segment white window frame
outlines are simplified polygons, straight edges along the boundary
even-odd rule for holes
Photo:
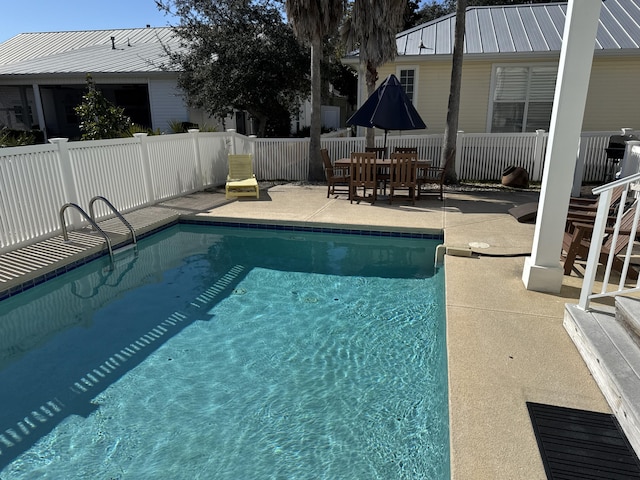
[[[418,90],[419,80],[418,75],[419,69],[417,65],[396,65],[396,76],[400,82],[401,80],[401,71],[405,71],[410,70],[414,72],[414,91],[412,100],[412,104],[417,107],[418,101],[418,94],[419,88]]]
[[[492,69],[487,113],[486,130],[488,133],[492,133],[494,102],[494,98],[497,80],[497,72],[498,68],[510,67],[521,68],[527,68],[529,69],[539,67],[545,68],[554,67],[558,71],[558,63],[515,63],[493,64]],[[530,92],[529,87],[527,90],[525,102],[525,109],[523,114],[524,118],[527,118]],[[526,124],[524,121],[521,128],[521,132],[526,132]],[[529,71],[529,76],[531,75],[531,71]]]

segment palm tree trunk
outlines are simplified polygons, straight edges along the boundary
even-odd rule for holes
[[[322,56],[322,39],[318,36],[314,36],[311,43],[311,118],[310,133],[309,156],[309,180],[314,181],[320,181],[324,179],[324,175],[322,159],[320,154],[321,144],[321,84],[320,67]]]
[[[378,73],[376,68],[371,62],[367,62],[366,68],[366,72],[365,77],[367,89],[367,99],[371,96],[375,90],[378,77]],[[367,128],[365,135],[366,147],[375,147],[375,128]]]
[[[457,177],[455,167],[456,146],[460,100],[460,94],[462,78],[463,54],[467,0],[457,0],[454,46],[452,61],[452,68],[449,101],[448,104],[447,123],[445,128],[444,141],[441,157],[441,165],[448,167],[445,173],[445,183],[450,184],[457,183]]]

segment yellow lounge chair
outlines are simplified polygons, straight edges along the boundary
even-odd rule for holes
[[[243,196],[254,196],[259,199],[259,188],[252,166],[252,155],[233,155],[229,154],[228,159],[229,170],[225,189],[226,199]]]

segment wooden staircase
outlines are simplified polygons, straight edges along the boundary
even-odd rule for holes
[[[565,309],[564,326],[578,349],[605,397],[634,450],[640,457],[640,299],[621,296],[615,297],[615,307],[597,306],[588,311],[581,310],[577,305],[567,304]]]

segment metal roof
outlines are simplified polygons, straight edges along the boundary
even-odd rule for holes
[[[513,5],[484,7],[469,7],[466,13],[464,54],[503,54],[560,52],[567,8],[567,3],[547,3],[545,4]],[[640,0],[603,0],[595,47],[596,51],[620,51],[640,48]],[[399,55],[416,55],[427,56],[452,54],[454,37],[455,13],[400,33],[396,37]]]
[[[0,44],[0,75],[60,74],[79,73],[113,73],[158,72],[163,70],[159,66],[166,58],[162,44],[170,45],[173,50],[179,46],[169,27],[150,28],[33,33],[20,34]],[[115,50],[110,38],[114,36]]]

